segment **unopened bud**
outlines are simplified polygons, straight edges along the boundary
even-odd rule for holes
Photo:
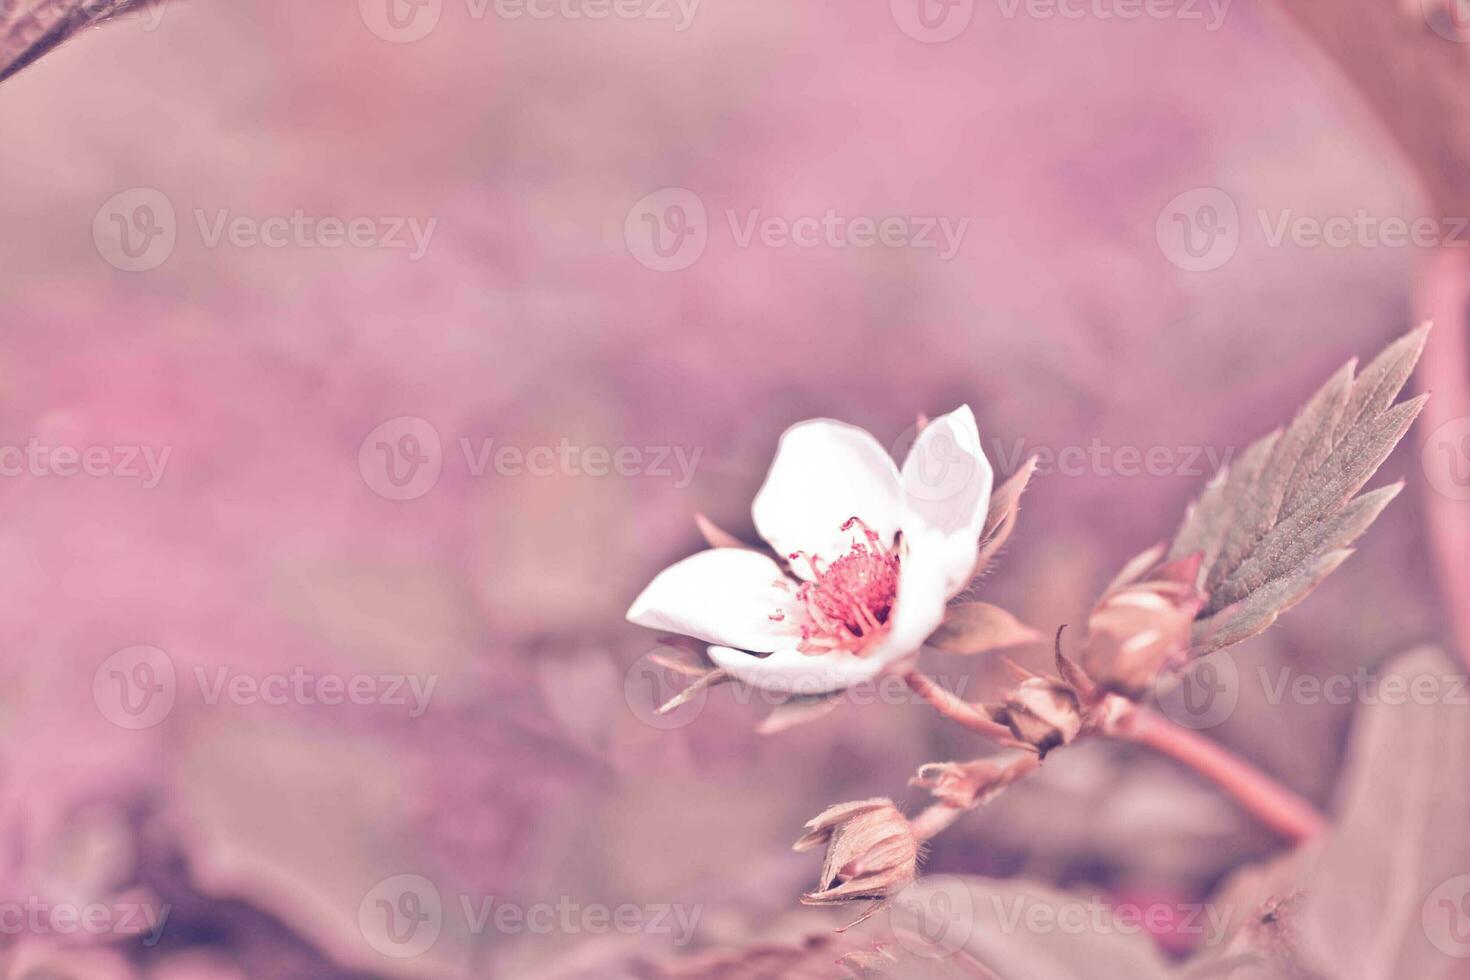
[[[1145,580],[1116,584],[1102,597],[1089,618],[1087,646],[1082,657],[1086,671],[1106,690],[1136,697],[1151,687],[1164,667],[1184,656],[1188,650],[1194,619],[1207,597],[1195,585],[1201,558],[1198,554],[1157,568]]]
[[[1026,679],[1008,693],[998,718],[1009,727],[1017,739],[1034,747],[1043,755],[1053,748],[1070,743],[1078,734],[1082,725],[1081,711],[1076,694],[1068,687],[1054,680],[1039,676]]]
[[[809,832],[795,843],[794,849],[801,852],[826,843],[827,850],[817,890],[803,895],[802,903],[812,905],[833,905],[866,900],[883,902],[915,879],[921,845],[904,816],[890,800],[880,798],[843,804],[830,808],[808,823]]]

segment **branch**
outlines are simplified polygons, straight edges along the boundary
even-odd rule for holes
[[[1136,706],[1124,713],[1100,733],[1114,738],[1147,746],[1180,762],[1225,790],[1248,812],[1285,838],[1298,843],[1316,837],[1326,829],[1326,821],[1319,811],[1303,798],[1218,744],[1193,731],[1174,724],[1146,707]]]
[[[916,670],[909,670],[903,677],[908,686],[939,712],[944,717],[981,734],[1009,743],[1014,739],[1007,727],[995,721],[975,707],[941,687],[930,678]]]

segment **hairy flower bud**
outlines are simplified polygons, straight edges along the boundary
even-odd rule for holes
[[[1082,725],[1081,711],[1076,694],[1072,689],[1052,679],[1038,676],[1026,679],[1008,693],[997,717],[1008,726],[1017,739],[1034,747],[1043,755],[1053,748],[1070,743],[1078,734]]]
[[[885,901],[915,879],[921,847],[906,818],[889,799],[878,798],[833,806],[806,824],[810,831],[793,845],[793,850],[804,851],[826,843],[827,850],[817,890],[803,895],[802,902],[809,905],[834,905],[857,901]]]

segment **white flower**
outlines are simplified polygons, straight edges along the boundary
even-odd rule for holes
[[[875,676],[916,652],[941,622],[947,602],[968,584],[977,559],[978,540],[986,520],[993,477],[969,406],[964,406],[924,426],[899,470],[878,441],[863,429],[823,418],[796,424],[782,436],[770,471],[751,508],[756,530],[788,564],[780,564],[762,552],[734,547],[702,551],[663,570],[633,603],[626,617],[635,624],[705,640],[710,658],[736,679],[756,687],[793,694],[825,694]]]

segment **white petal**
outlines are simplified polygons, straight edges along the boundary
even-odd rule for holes
[[[904,552],[900,564],[898,589],[886,634],[879,639],[867,656],[890,662],[917,651],[942,622],[947,603],[957,589],[951,591],[950,572],[944,559],[946,538],[927,531],[928,538],[910,539],[906,531]],[[974,545],[961,587],[968,582],[968,574],[974,563]]]
[[[760,658],[744,651],[712,645],[707,649],[711,660],[741,682],[765,690],[790,695],[818,695],[840,690],[879,674],[889,664],[841,651],[811,656],[801,653],[793,645]]]
[[[983,451],[972,411],[967,405],[930,422],[915,441],[903,465],[902,476],[905,510],[901,523],[906,545],[905,563],[918,551],[921,561],[941,567],[946,600],[966,585],[977,557],[978,540],[986,520],[993,481],[993,470]]]
[[[783,433],[770,471],[752,506],[753,521],[760,535],[783,557],[799,551],[831,561],[848,551],[854,541],[864,541],[860,527],[842,532],[843,523],[856,516],[879,534],[885,546],[890,543],[901,522],[902,498],[897,470],[887,451],[865,430],[835,421],[820,419],[799,423]],[[794,573],[810,577],[804,562],[793,562]]]
[[[770,556],[746,549],[720,548],[697,553],[663,570],[643,591],[628,610],[627,619],[635,624],[698,638],[709,642],[764,652],[790,645],[800,628],[794,584]],[[771,613],[787,610],[784,621],[771,621]]]

